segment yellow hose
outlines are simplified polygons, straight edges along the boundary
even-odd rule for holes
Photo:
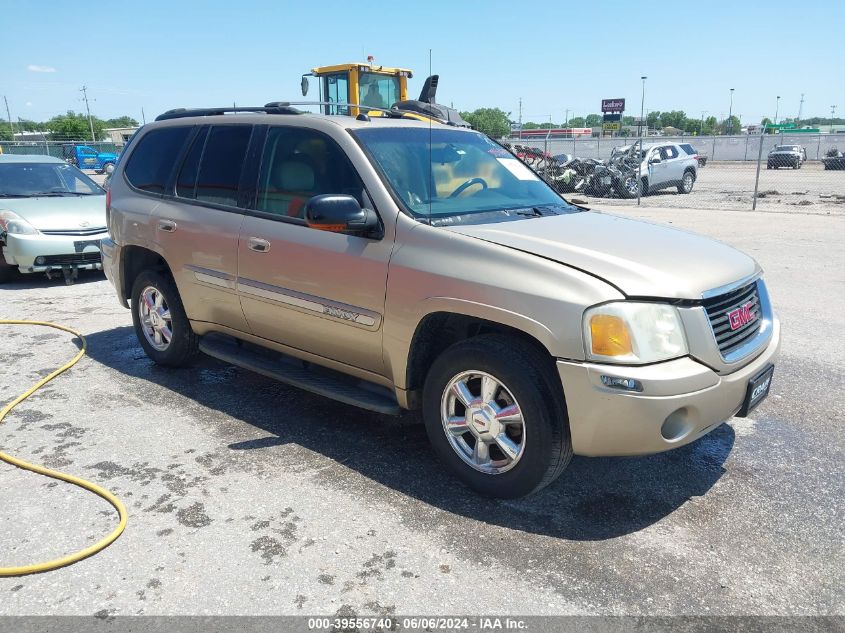
[[[119,524],[109,535],[87,548],[67,556],[41,563],[16,567],[0,567],[0,577],[20,576],[49,571],[75,563],[104,549],[117,539],[125,529],[127,521],[126,510],[121,501],[110,492],[99,486],[80,478],[30,463],[0,452],[0,460],[16,467],[70,483],[94,493],[106,500],[116,509],[119,515]],[[82,348],[72,360],[40,380],[29,389],[0,410],[0,424],[11,410],[47,383],[76,364],[86,354],[87,344],[85,337],[71,328],[47,322],[16,320],[0,320],[0,325],[33,325],[50,327],[73,334],[81,340]]]

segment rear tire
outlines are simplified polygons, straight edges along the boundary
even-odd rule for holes
[[[499,334],[489,334],[462,341],[450,347],[435,360],[427,375],[423,392],[423,415],[428,435],[436,454],[463,483],[485,497],[514,498],[531,494],[555,480],[570,462],[572,453],[567,414],[559,379],[550,358],[540,350],[516,338]]]
[[[692,190],[694,185],[695,179],[694,173],[690,170],[683,173],[682,184],[677,186],[677,190],[679,194],[689,194]]]
[[[174,281],[169,275],[149,270],[140,272],[133,285],[131,299],[131,309],[136,335],[146,354],[157,364],[173,367],[189,366],[198,354],[198,343],[199,339],[192,329]]]

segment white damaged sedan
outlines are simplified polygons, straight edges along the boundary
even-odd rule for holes
[[[44,155],[0,155],[0,283],[11,278],[16,268],[22,273],[62,273],[67,282],[73,280],[80,270],[102,270],[100,240],[107,237],[105,191],[77,168],[57,158]]]

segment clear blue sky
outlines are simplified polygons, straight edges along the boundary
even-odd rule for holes
[[[386,2],[288,1],[191,2],[182,0],[107,3],[57,2],[46,5],[0,0],[3,39],[0,48],[0,95],[7,95],[13,118],[45,119],[69,109],[85,111],[78,88],[87,84],[94,114],[103,118],[127,114],[140,120],[143,106],[148,121],[166,109],[184,106],[259,105],[272,100],[300,100],[299,77],[313,66],[362,60],[373,54],[378,63],[411,68],[416,72],[409,86],[415,97],[428,73],[430,48],[435,72],[440,74],[439,100],[465,111],[484,106],[499,107],[517,117],[519,97],[523,100],[523,120],[562,122],[567,107],[571,116],[598,112],[601,98],[627,98],[627,114],[639,114],[641,75],[646,75],[646,110],[682,109],[690,116],[727,116],[730,87],[735,88],[733,112],[752,123],[774,115],[776,96],[780,95],[780,117],[797,115],[801,92],[805,93],[803,116],[828,116],[832,103],[845,116],[845,1],[697,2],[469,1]]]

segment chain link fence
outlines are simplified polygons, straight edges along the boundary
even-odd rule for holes
[[[67,147],[76,146],[82,146],[92,148],[98,153],[112,153],[119,154],[123,146],[112,142],[90,142],[75,140],[57,140],[49,139],[45,136],[42,140],[24,141],[0,141],[0,153],[7,154],[30,155],[47,155],[62,159],[67,159]]]
[[[597,137],[530,139],[509,138],[502,140],[522,159],[569,199],[598,206],[629,205],[699,209],[728,209],[782,212],[796,211],[824,214],[845,212],[845,134],[795,134],[754,134],[731,136],[664,136],[642,138],[642,165],[636,165],[640,139],[629,137]],[[685,171],[690,171],[694,168],[692,187],[688,192]],[[642,182],[639,192],[636,184],[638,177]]]

